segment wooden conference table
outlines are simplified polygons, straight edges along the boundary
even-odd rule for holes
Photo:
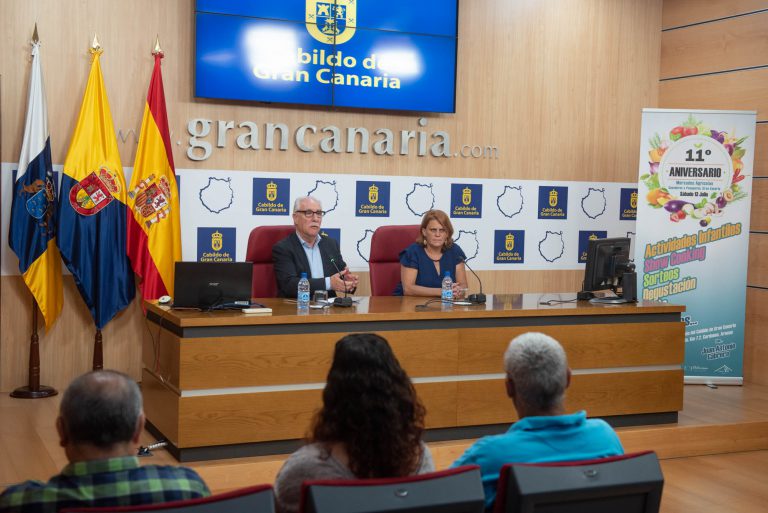
[[[573,375],[566,402],[567,411],[586,410],[590,416],[606,418],[616,425],[675,422],[683,401],[684,326],[680,319],[684,306],[653,302],[623,305],[595,305],[585,302],[541,305],[542,300],[574,298],[572,294],[489,295],[486,305],[420,308],[424,298],[364,297],[352,308],[333,307],[298,316],[296,305],[281,299],[258,300],[273,309],[272,315],[255,316],[236,311],[176,311],[147,302],[148,325],[143,342],[143,381],[144,406],[150,430],[170,441],[172,454],[184,461],[292,451],[306,433],[318,405],[336,341],[349,332],[377,332],[387,339],[412,380],[427,410],[427,439],[460,439],[501,432],[517,417],[505,393],[502,356],[510,339],[526,331],[541,331],[558,339],[566,349]]]

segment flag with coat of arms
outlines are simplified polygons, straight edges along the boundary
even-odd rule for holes
[[[169,132],[161,68],[162,52],[157,44],[154,52],[155,60],[146,101],[134,168],[127,196],[128,219],[127,234],[127,250],[134,271],[140,280],[139,288],[144,299],[155,299],[173,293],[175,262],[181,260],[180,206]]]
[[[63,302],[61,261],[56,243],[56,180],[53,174],[45,92],[40,60],[40,43],[36,41],[32,43],[32,66],[25,126],[16,179],[13,190],[9,235],[9,245],[19,258],[19,270],[27,286],[33,295],[44,318],[47,331],[60,315]]]
[[[112,119],[100,65],[101,48],[94,42],[91,67],[78,119],[64,164],[59,205],[58,243],[62,258],[73,277],[81,295],[91,313],[96,327],[100,329],[133,300],[135,293],[133,276],[126,251],[126,188]]]

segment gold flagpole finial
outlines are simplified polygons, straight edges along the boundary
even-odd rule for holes
[[[162,57],[163,52],[160,45],[159,40],[159,35],[157,35],[155,44],[154,48],[152,52],[152,55],[161,55]]]
[[[32,43],[35,44],[39,43],[39,38],[37,24],[36,22],[35,25],[34,30],[32,38]]]

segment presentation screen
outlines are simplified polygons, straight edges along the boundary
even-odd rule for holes
[[[457,0],[390,0],[385,4],[363,0],[294,0],[279,2],[260,0],[246,2],[229,0],[197,0],[195,16],[195,96],[205,98],[333,106],[340,107],[431,112],[454,112],[457,34]]]

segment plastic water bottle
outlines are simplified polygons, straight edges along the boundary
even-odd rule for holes
[[[442,287],[441,298],[444,303],[451,303],[453,300],[453,281],[448,270],[444,273],[444,277],[442,281]]]
[[[301,273],[301,277],[298,283],[298,287],[297,302],[299,309],[308,309],[310,301],[310,285],[309,281],[307,277],[307,273]]]

